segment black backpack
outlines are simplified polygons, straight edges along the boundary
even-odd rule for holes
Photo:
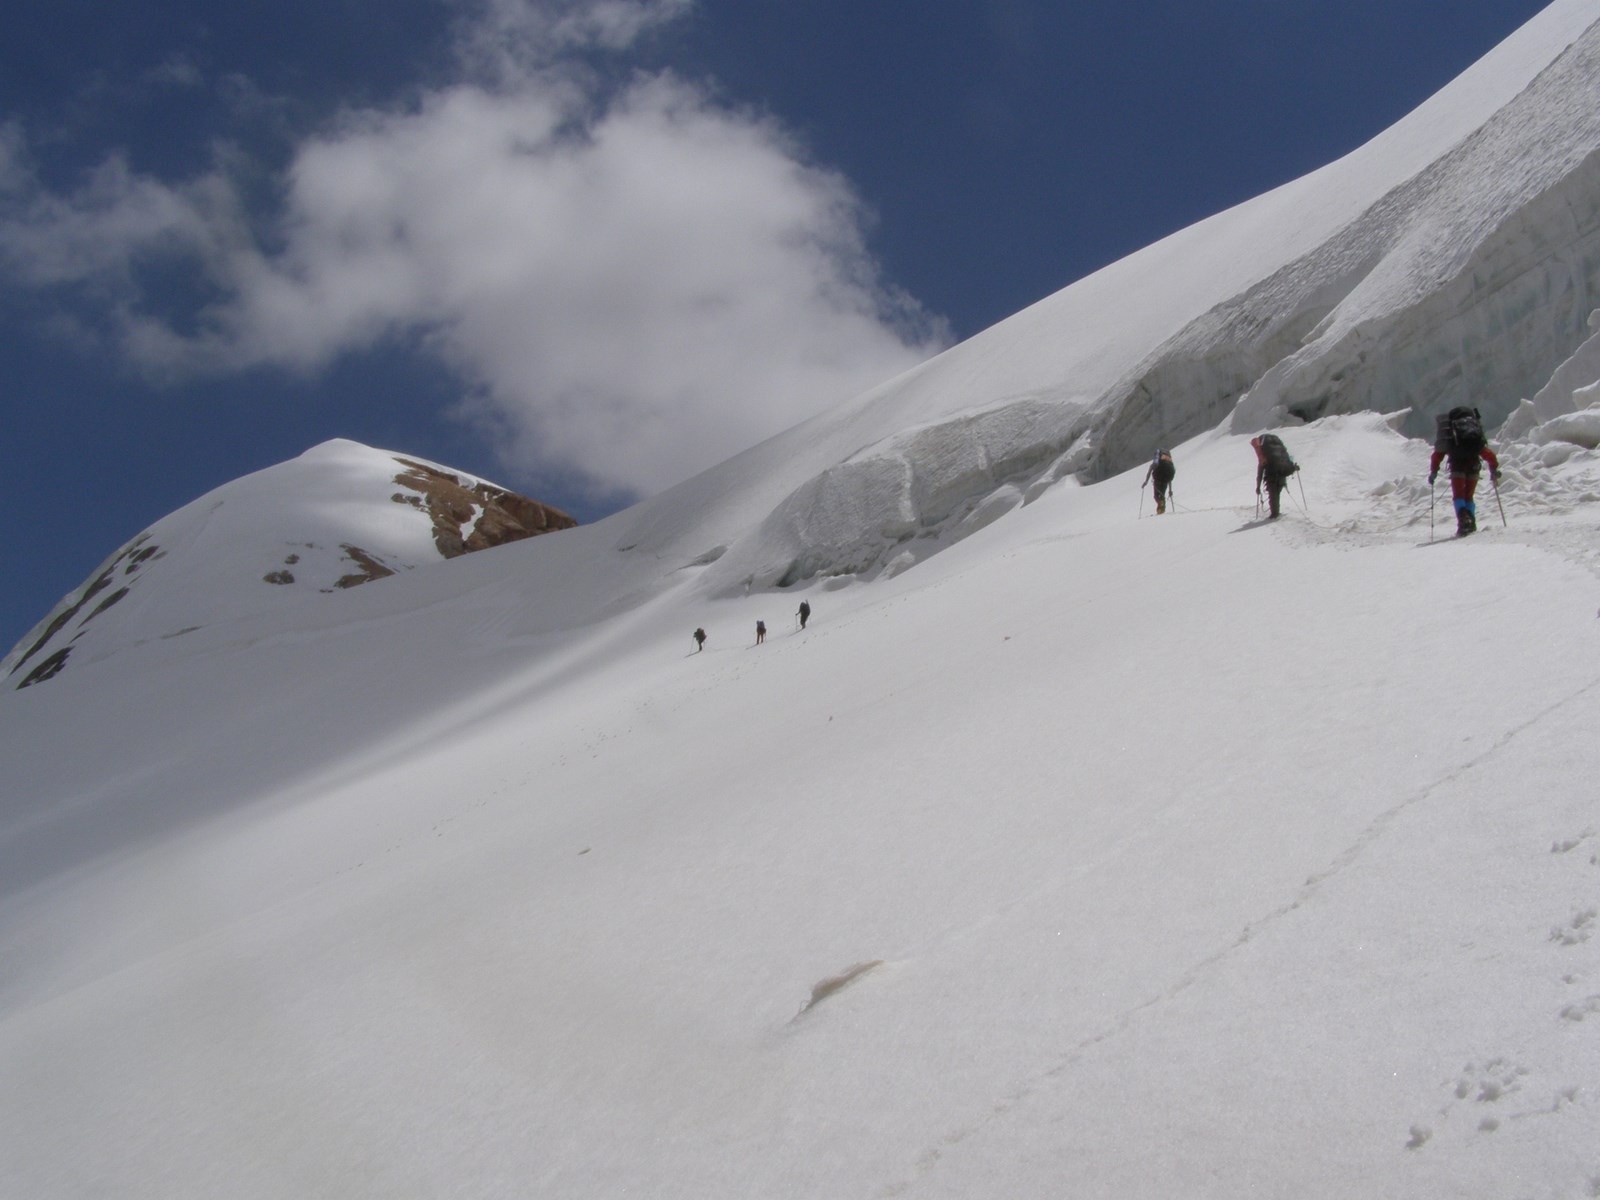
[[[1286,479],[1300,469],[1290,456],[1284,444],[1277,435],[1268,433],[1261,435],[1260,440],[1264,463],[1268,472]]]
[[[1435,449],[1450,455],[1468,458],[1476,457],[1486,445],[1486,438],[1480,414],[1476,408],[1458,406],[1437,417]]]

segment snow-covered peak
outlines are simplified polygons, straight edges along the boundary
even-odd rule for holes
[[[425,461],[334,438],[295,458],[225,484],[156,522],[119,550],[66,598],[0,664],[10,687],[26,686],[53,678],[69,666],[102,658],[134,643],[180,637],[211,625],[270,612],[289,614],[304,606],[337,604],[340,591],[479,549],[575,525],[570,517],[498,486]]]

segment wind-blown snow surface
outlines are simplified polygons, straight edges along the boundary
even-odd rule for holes
[[[1365,414],[1289,431],[1308,506],[1274,525],[1254,521],[1246,440],[1217,431],[1179,448],[1178,514],[1139,520],[1138,472],[1084,489],[1065,483],[908,573],[872,584],[714,599],[701,566],[616,616],[579,623],[551,613],[574,555],[594,552],[603,526],[506,547],[341,595],[339,618],[149,644],[0,701],[6,799],[0,841],[0,1194],[24,1196],[1017,1196],[1581,1196],[1600,1186],[1600,825],[1591,763],[1600,692],[1594,535],[1600,454],[1577,445],[1547,466],[1535,440],[1506,450],[1505,528],[1489,496],[1477,539],[1429,542],[1426,445]],[[815,611],[804,633],[789,615],[804,596]]]

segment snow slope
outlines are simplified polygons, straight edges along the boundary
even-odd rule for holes
[[[1590,191],[1582,104],[1600,3],[1562,0],[1406,121],[1336,165],[1130,257],[892,383],[608,521],[287,606],[233,612],[179,638],[144,637],[0,704],[0,1196],[1105,1197],[1570,1197],[1600,1193],[1600,827],[1589,760],[1599,711],[1599,375],[1581,314],[1588,235],[1573,203]],[[1408,354],[1464,315],[1515,311],[1508,343],[1535,343],[1513,389],[1496,350],[1460,377],[1498,382],[1505,522],[1486,483],[1476,538],[1444,539],[1449,500],[1426,485],[1427,443],[1404,436],[1440,397]],[[1247,433],[1354,346],[1377,378],[1408,381],[1418,395],[1282,431],[1303,469],[1282,522],[1256,519]],[[1177,512],[1154,519],[1126,462],[1177,431]],[[1541,301],[1515,246],[1541,244],[1574,284]],[[1304,356],[1253,317],[1321,309]],[[1255,354],[1243,391],[1162,363],[1241,361]],[[1490,260],[1513,282],[1441,301]],[[1507,108],[1534,140],[1505,139]]]
[[[1595,1138],[1600,1070],[1599,840],[1588,761],[1599,707],[1595,575],[1565,551],[1570,536],[1593,542],[1600,455],[1579,447],[1555,469],[1507,453],[1507,524],[1466,541],[1428,542],[1424,443],[1402,439],[1378,416],[1349,416],[1290,433],[1310,508],[1274,525],[1254,521],[1245,439],[1218,431],[1178,448],[1177,515],[1137,520],[1137,472],[1089,488],[1060,488],[907,574],[870,585],[712,600],[694,574],[621,617],[557,635],[541,632],[531,569],[567,538],[522,544],[348,594],[353,617],[179,655],[180,639],[5,698],[8,800],[0,922],[1,1191],[16,1195],[1107,1196],[1579,1196],[1600,1177]],[[131,772],[39,804],[66,767],[14,747],[64,743],[59,731],[103,705],[124,713]],[[787,617],[801,594],[816,612],[804,634]],[[775,631],[764,647],[749,644],[756,616]]]

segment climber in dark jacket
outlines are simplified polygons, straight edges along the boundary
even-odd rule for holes
[[[1290,456],[1282,441],[1277,435],[1269,433],[1253,437],[1250,443],[1256,454],[1258,465],[1256,480],[1258,507],[1263,483],[1267,489],[1270,518],[1275,519],[1280,516],[1280,496],[1290,476],[1299,469]]]
[[[1166,509],[1167,493],[1175,477],[1175,466],[1170,451],[1157,448],[1141,487],[1153,484],[1157,515],[1163,514]]]

